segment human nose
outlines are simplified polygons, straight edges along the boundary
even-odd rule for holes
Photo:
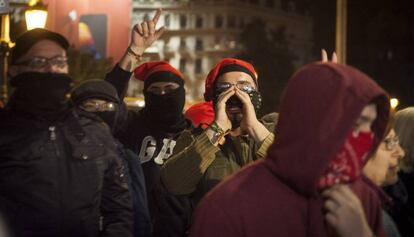
[[[50,69],[48,69],[49,71],[47,72],[58,73],[68,73],[68,66],[66,65],[62,66],[57,64],[54,64],[49,62],[47,67]]]
[[[369,123],[365,123],[361,124],[359,127],[358,125],[357,131],[359,132],[363,132],[367,133],[372,131],[371,126],[371,124]]]
[[[398,159],[403,159],[405,156],[405,152],[403,148],[398,144],[397,143],[396,151],[397,149]]]

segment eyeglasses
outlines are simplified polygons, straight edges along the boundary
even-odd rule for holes
[[[385,145],[386,150],[391,151],[395,150],[400,143],[399,142],[399,138],[400,137],[396,136],[392,138],[387,138],[383,141]]]
[[[56,66],[60,68],[67,66],[68,58],[65,56],[56,56],[51,58],[47,58],[39,56],[36,56],[32,58],[18,63],[16,63],[16,65],[20,65],[27,66],[33,68],[43,68],[47,66],[47,65]]]
[[[250,83],[243,81],[239,82],[238,82],[235,84],[226,82],[218,83],[216,85],[216,90],[218,94],[220,94],[225,91],[226,91],[232,87],[236,86],[239,89],[247,93],[251,93],[251,92],[256,90],[254,86],[253,87]]]
[[[84,110],[88,112],[99,112],[110,111],[114,111],[115,109],[115,103],[111,102],[105,102],[103,103],[91,101],[84,101],[86,102],[82,103],[80,107]]]

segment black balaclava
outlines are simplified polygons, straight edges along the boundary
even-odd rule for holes
[[[185,102],[185,92],[183,79],[171,72],[167,71],[159,71],[152,74],[144,81],[145,111],[146,117],[152,128],[162,132],[174,133],[182,130],[185,128],[186,124],[185,118],[183,114],[183,110]],[[174,82],[180,85],[177,89],[170,93],[162,95],[157,95],[147,91],[148,87],[155,82]]]
[[[106,81],[97,79],[92,79],[84,82],[75,88],[73,90],[71,94],[71,100],[74,105],[78,106],[88,99],[100,99],[109,102],[115,103],[115,108],[111,111],[104,111],[90,112],[101,118],[111,129],[112,133],[116,133],[118,126],[117,122],[119,117],[120,109],[119,105],[120,101],[116,90],[113,85]]]
[[[45,120],[53,120],[68,108],[67,98],[66,96],[70,90],[71,87],[72,79],[66,74],[32,72],[27,72],[20,74],[11,79],[11,85],[16,88],[10,100],[9,105],[11,109],[29,116],[33,116],[38,119]]]

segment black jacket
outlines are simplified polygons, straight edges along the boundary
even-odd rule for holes
[[[165,160],[172,154],[175,144],[175,140],[182,131],[178,131],[174,134],[166,134],[166,132],[151,126],[151,118],[145,115],[145,108],[139,111],[129,110],[126,108],[125,104],[121,104],[115,119],[115,124],[112,129],[116,138],[118,138],[125,147],[135,152],[138,156],[141,162],[145,178],[145,182],[149,209],[152,221],[153,229],[152,233],[154,237],[180,237],[185,236],[190,223],[193,206],[188,196],[176,196],[168,193],[168,192],[161,183],[160,176],[160,169]],[[119,98],[123,100],[125,96],[131,74],[130,72],[125,71],[116,65],[112,71],[108,73],[105,80],[111,83],[117,90]],[[191,122],[187,121],[187,127],[191,127]]]
[[[16,237],[25,236],[75,236],[79,237],[100,236],[131,236],[132,226],[132,220],[131,198],[127,187],[122,164],[117,153],[116,146],[108,128],[105,124],[95,121],[78,111],[71,109],[55,122],[36,121],[19,116],[9,110],[0,111],[0,211],[4,216]]]

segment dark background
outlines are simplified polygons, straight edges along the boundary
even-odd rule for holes
[[[414,1],[410,0],[393,1],[389,0],[348,0],[347,43],[347,64],[354,66],[366,73],[374,79],[394,97],[398,98],[400,102],[398,109],[414,105]],[[297,68],[293,67],[292,60],[296,57],[287,48],[287,42],[282,28],[274,32],[270,32],[267,37],[255,37],[259,35],[264,35],[263,22],[254,22],[247,25],[240,40],[245,47],[245,52],[238,56],[253,63],[258,71],[260,88],[264,101],[261,115],[278,110],[280,96],[287,81]],[[335,48],[336,0],[295,0],[297,12],[310,15],[313,19],[314,46],[313,53],[315,60],[320,60],[320,49],[325,48],[330,55]],[[282,8],[288,9],[289,1],[285,0],[282,3]]]
[[[347,63],[360,69],[372,77],[389,92],[391,96],[396,97],[400,100],[400,108],[414,105],[414,1],[408,0],[393,1],[389,0],[348,0],[347,53]],[[334,49],[335,37],[335,13],[336,5],[334,0],[311,0],[313,1],[301,0],[302,7],[310,7],[314,21],[315,53],[321,48]]]

